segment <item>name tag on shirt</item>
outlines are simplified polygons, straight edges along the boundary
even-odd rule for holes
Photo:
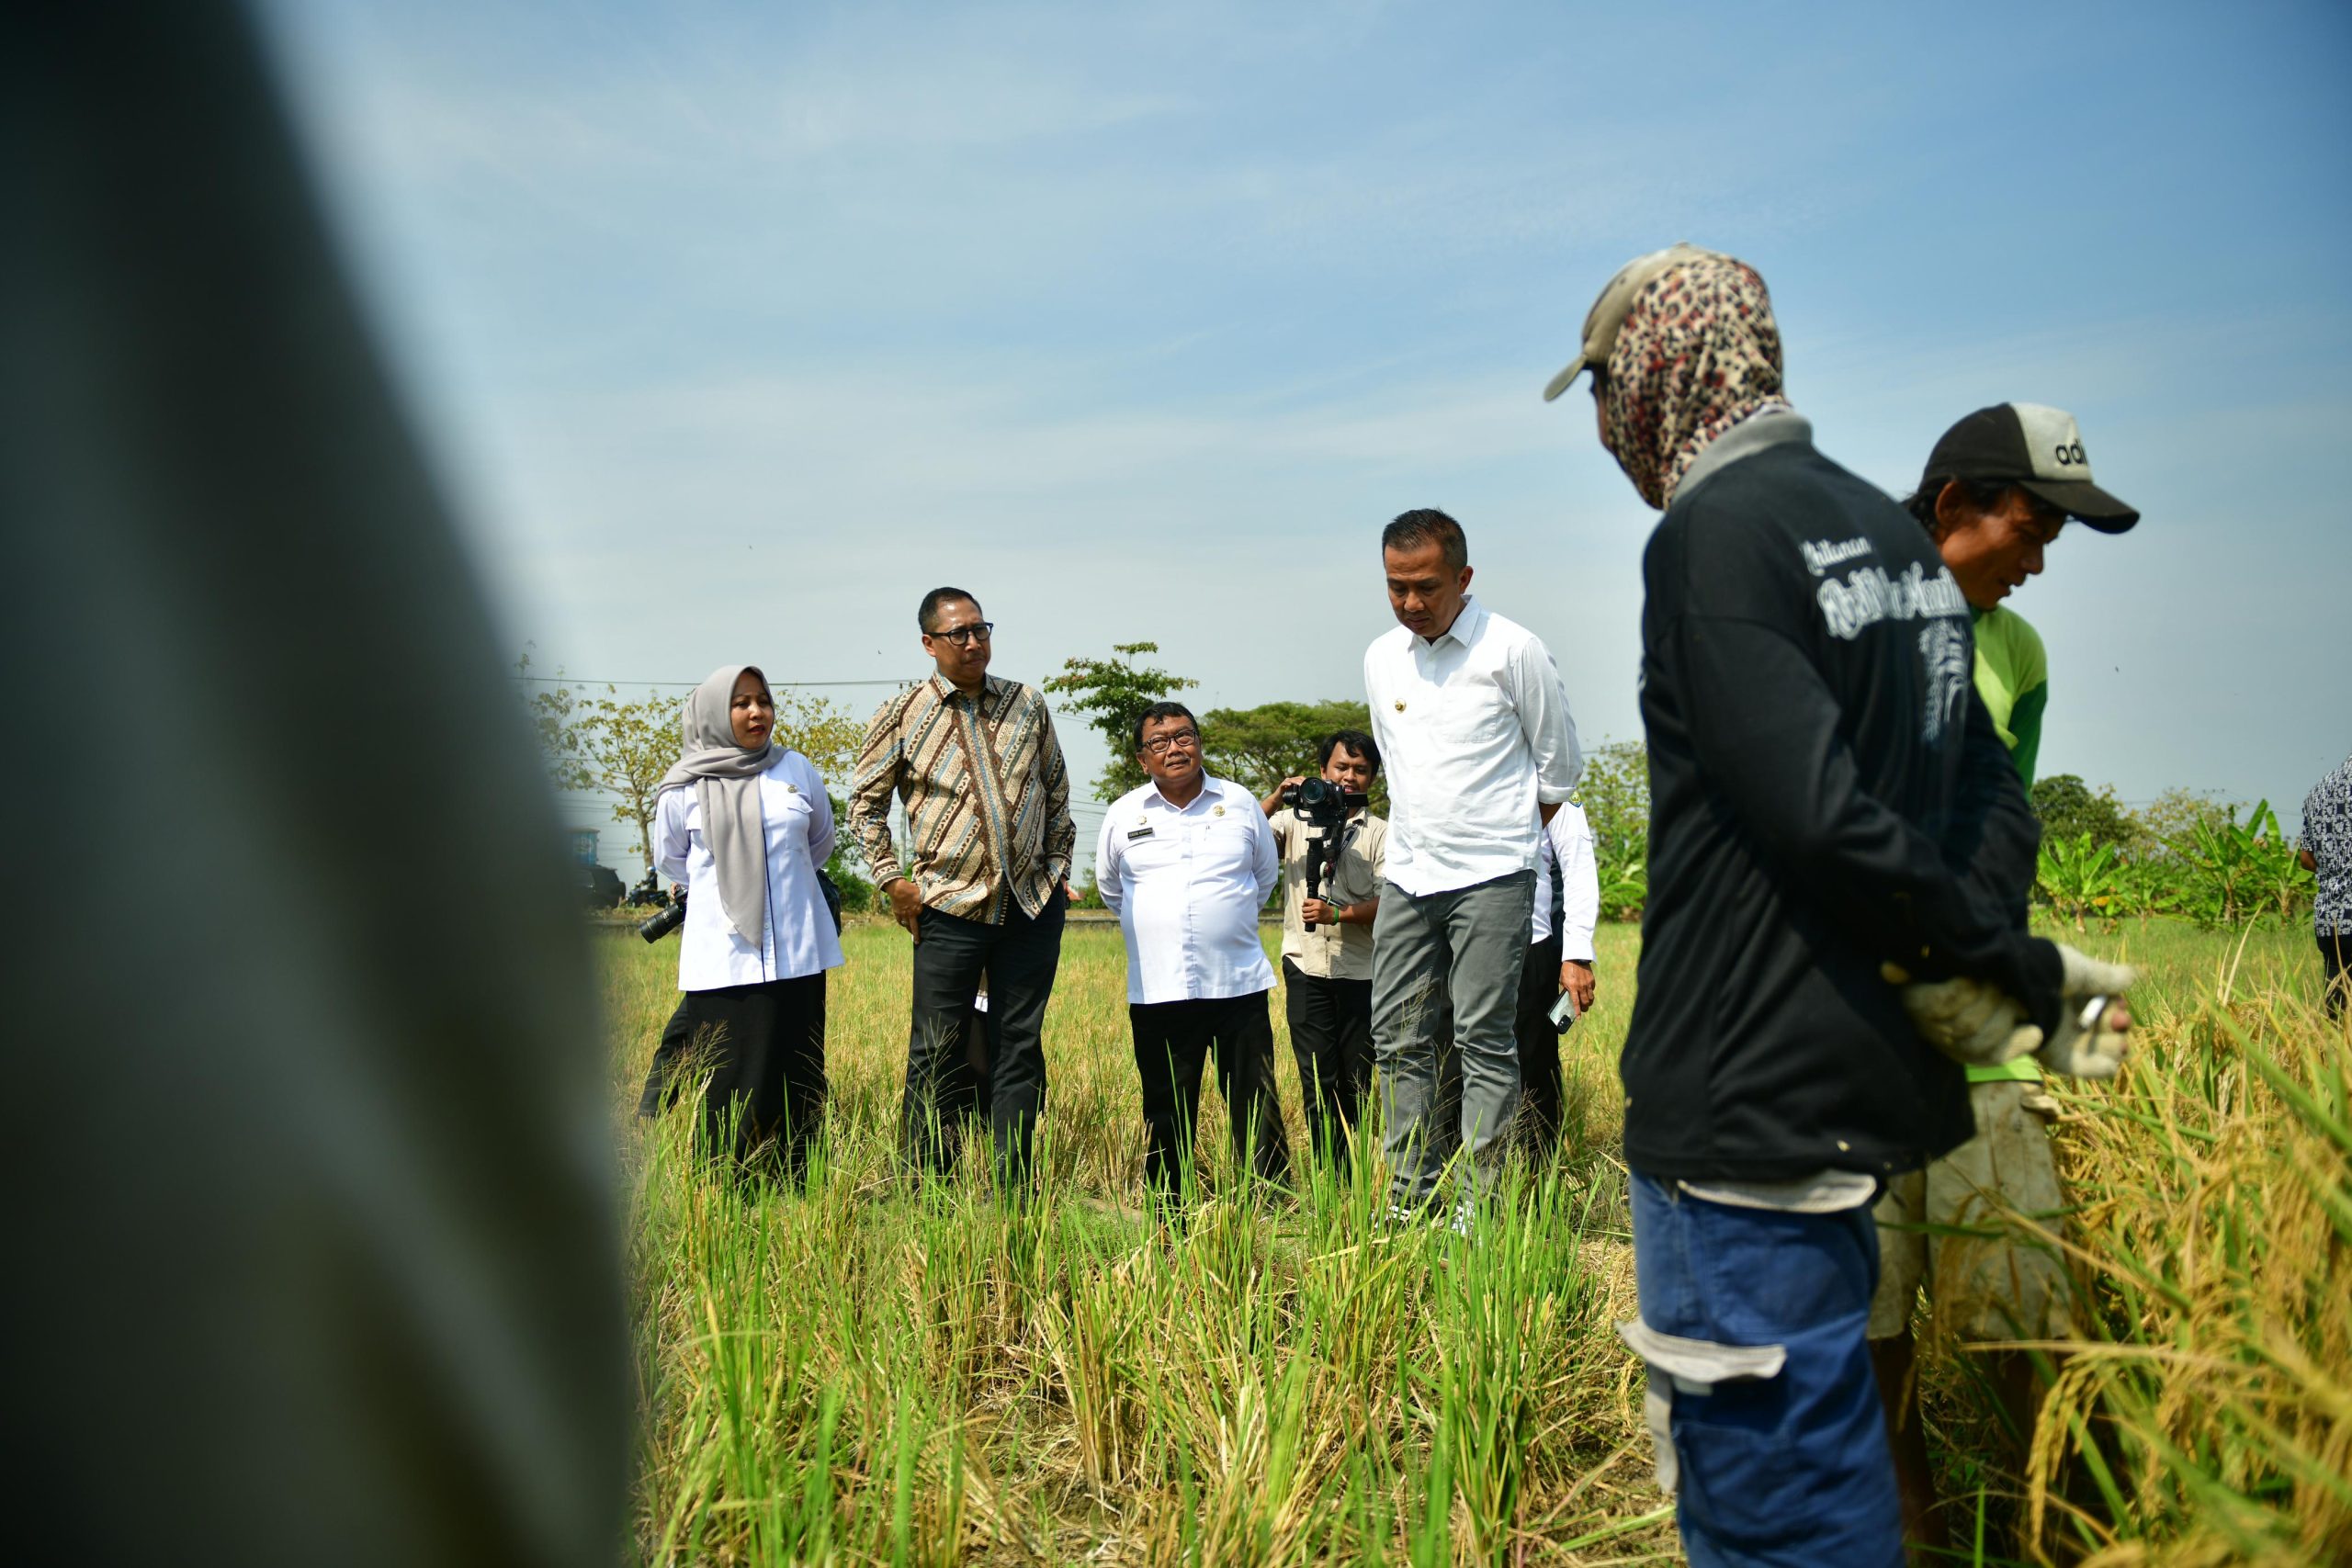
[[[1126,838],[1129,842],[1155,836],[1155,829],[1151,825],[1147,824],[1127,832]]]

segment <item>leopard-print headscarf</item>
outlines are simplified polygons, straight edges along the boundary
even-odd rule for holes
[[[1700,451],[1734,425],[1767,405],[1781,404],[1782,347],[1765,285],[1754,269],[1733,258],[1712,254],[1672,268],[1646,285],[1635,298],[1610,355],[1600,401],[1604,442],[1646,502],[1663,510]]]

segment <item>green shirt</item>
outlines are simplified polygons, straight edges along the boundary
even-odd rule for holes
[[[1975,645],[1974,684],[2011,756],[2024,787],[2031,790],[2048,694],[2046,658],[2041,639],[2032,626],[2015,612],[1997,606],[1988,611],[1973,611]],[[2028,1055],[1998,1066],[1968,1068],[1970,1081],[2037,1081],[2041,1076],[2033,1056]]]
[[[2009,749],[2021,781],[2030,791],[2034,780],[2042,720],[2048,696],[2046,656],[2038,632],[2018,615],[2003,607],[1973,613],[1975,643],[1974,684],[2003,740]]]

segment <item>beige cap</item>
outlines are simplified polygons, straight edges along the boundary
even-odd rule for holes
[[[1636,293],[1669,268],[1693,259],[1716,254],[1681,241],[1671,247],[1641,255],[1623,266],[1604,288],[1584,321],[1581,354],[1549,382],[1543,396],[1546,401],[1556,400],[1589,365],[1604,367]]]

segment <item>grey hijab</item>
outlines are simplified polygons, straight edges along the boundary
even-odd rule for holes
[[[690,694],[681,712],[682,759],[664,776],[656,794],[693,785],[696,791],[706,842],[714,859],[721,905],[731,926],[756,948],[763,942],[767,880],[763,822],[756,780],[780,755],[773,737],[759,750],[747,750],[735,741],[729,717],[732,693],[739,676],[748,671],[767,684],[763,672],[752,666],[730,666],[718,670]]]

